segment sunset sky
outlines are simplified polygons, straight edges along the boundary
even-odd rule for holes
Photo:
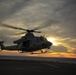
[[[76,0],[0,0],[0,24],[2,23],[12,25],[10,26],[15,26],[27,29],[32,29],[38,26],[39,26],[42,28],[38,30],[42,32],[43,33],[36,33],[35,35],[39,36],[44,35],[45,35],[46,38],[53,43],[53,47],[52,45],[50,49],[51,50],[47,51],[51,53],[41,54],[37,54],[31,55],[28,53],[19,54],[18,52],[14,52],[4,51],[0,53],[0,55],[18,55],[23,56],[21,55],[26,56],[34,56],[51,57],[63,57],[76,58]],[[22,32],[21,30],[17,30],[9,28],[5,28],[1,26],[0,27],[0,40],[4,40],[5,41],[4,45],[9,45],[13,44],[13,41],[19,39],[21,36],[22,35],[16,36],[17,35],[13,36],[8,34],[12,34]]]

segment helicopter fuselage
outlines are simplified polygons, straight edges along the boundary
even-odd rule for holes
[[[10,46],[3,46],[3,44],[1,44],[1,46],[2,48],[0,49],[5,50],[10,50],[11,51],[16,50],[24,52],[30,52],[37,51],[43,49],[50,49],[50,47],[52,44],[52,43],[46,40],[41,41],[43,40],[39,41],[39,39],[41,38],[37,37],[31,40],[24,41],[19,44]]]

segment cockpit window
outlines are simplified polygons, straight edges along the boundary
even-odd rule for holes
[[[37,42],[43,41],[47,41],[48,40],[44,37],[42,36],[37,38]]]
[[[47,39],[41,36],[41,38],[40,36],[41,41],[46,41]]]

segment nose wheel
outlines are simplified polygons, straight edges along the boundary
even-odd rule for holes
[[[43,51],[42,49],[41,52],[42,53],[46,53],[47,51],[48,50]]]
[[[42,49],[41,52],[42,53],[44,53]]]

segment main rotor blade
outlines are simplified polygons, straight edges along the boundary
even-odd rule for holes
[[[44,26],[41,26],[41,25],[37,27],[32,30],[36,30],[44,28]]]
[[[42,24],[38,26],[33,29],[34,30],[36,30],[48,27],[47,24]]]
[[[36,30],[48,27],[52,25],[53,24],[60,23],[58,21],[54,20],[48,20],[47,18],[47,20],[37,27],[32,30]]]
[[[14,29],[25,30],[26,32],[27,29],[17,27],[8,25],[6,24],[2,24],[1,22],[1,25],[0,26],[1,26]]]
[[[34,31],[34,32],[38,33],[42,33],[39,31]]]
[[[25,32],[20,32],[22,33],[11,34],[12,35],[19,35],[27,33]]]

